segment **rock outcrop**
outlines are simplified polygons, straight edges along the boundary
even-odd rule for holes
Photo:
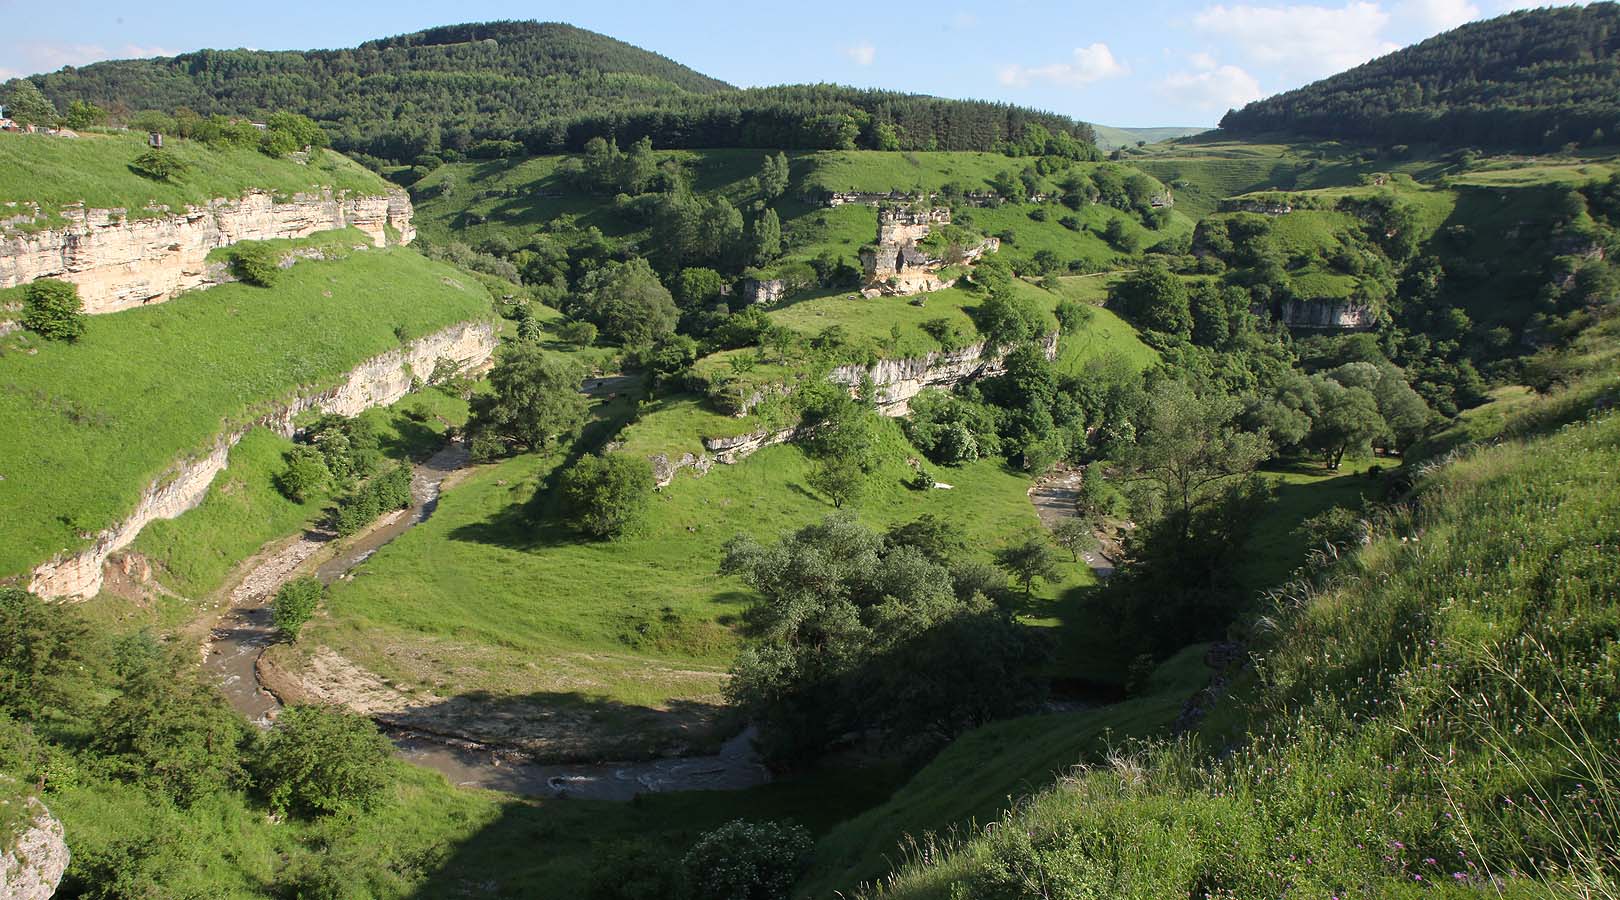
[[[1005,357],[986,354],[983,342],[959,350],[933,352],[922,357],[883,360],[871,366],[852,365],[835,368],[828,379],[855,392],[867,378],[877,389],[877,409],[882,414],[894,418],[908,414],[910,400],[928,388],[948,389],[964,382],[1005,373]],[[795,436],[798,428],[791,426],[784,428],[768,428],[735,436],[703,438],[705,452],[701,454],[685,453],[673,460],[669,454],[650,455],[656,486],[662,488],[670,484],[681,469],[690,468],[699,476],[705,474],[716,464],[733,464],[766,447],[787,442]],[[1048,359],[1055,358],[1058,348],[1058,335],[1054,333],[1043,338],[1042,349]]]
[[[1005,370],[1005,356],[987,355],[985,343],[981,342],[959,350],[933,352],[922,357],[882,360],[871,366],[844,366],[834,369],[830,379],[854,392],[866,378],[876,387],[878,409],[884,415],[898,417],[908,414],[910,400],[928,388],[948,389],[969,381],[1002,374]],[[1049,360],[1056,357],[1059,337],[1054,333],[1043,338],[1042,349]]]
[[[16,227],[33,223],[35,215],[12,216],[0,234],[0,289],[44,278],[59,278],[77,284],[88,313],[107,313],[169,299],[183,291],[208,287],[214,282],[206,258],[212,250],[246,240],[305,237],[323,231],[353,226],[368,235],[376,246],[410,242],[415,235],[410,201],[403,191],[393,190],[383,197],[301,193],[282,203],[268,193],[254,190],[237,199],[218,199],[174,213],[142,218],[130,217],[128,210],[70,207],[62,211],[67,226],[29,232]]]
[[[930,256],[921,249],[919,242],[927,238],[934,225],[951,224],[951,210],[945,207],[923,208],[880,208],[877,244],[859,252],[865,278],[861,295],[871,298],[885,295],[904,296],[940,290],[953,286],[956,279],[945,280],[938,273],[948,264],[972,264],[986,253],[999,251],[999,238],[988,238],[972,247],[953,248],[948,259]]]
[[[0,855],[0,896],[9,900],[48,900],[53,896],[70,860],[70,853],[61,824],[36,798],[11,802],[26,802],[34,814]]]
[[[334,387],[301,393],[248,423],[232,429],[199,453],[176,462],[149,485],[128,517],[97,534],[91,546],[76,553],[61,555],[35,568],[27,589],[41,596],[51,598],[83,598],[95,595],[102,587],[105,565],[112,554],[132,543],[146,524],[161,519],[172,519],[200,504],[216,475],[225,468],[230,450],[252,427],[268,427],[290,437],[295,417],[308,410],[352,416],[374,406],[390,404],[408,394],[414,379],[428,380],[443,359],[467,369],[482,366],[490,359],[498,342],[491,323],[465,321],[363,362]]]
[[[1371,328],[1376,322],[1375,312],[1367,305],[1348,300],[1309,300],[1291,299],[1282,303],[1277,313],[1277,320],[1292,328],[1323,329],[1343,329],[1347,330]]]

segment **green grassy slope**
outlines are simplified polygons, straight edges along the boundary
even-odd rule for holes
[[[817,843],[811,871],[794,892],[801,897],[830,898],[860,882],[874,880],[953,835],[968,835],[1087,759],[1095,759],[1119,741],[1161,733],[1178,715],[1187,699],[1207,682],[1211,673],[1202,661],[1208,645],[1193,645],[1160,665],[1139,697],[1095,709],[1025,717],[993,723],[961,735],[887,800],[838,825]]]
[[[1198,743],[1144,751],[1069,779],[1005,819],[994,832],[907,866],[882,895],[897,898],[945,898],[986,892],[1010,868],[1109,897],[1131,886],[1141,897],[1197,894],[1342,893],[1353,885],[1373,896],[1460,896],[1499,890],[1510,896],[1599,896],[1611,883],[1620,817],[1614,808],[1616,648],[1620,530],[1612,499],[1620,489],[1620,416],[1591,412],[1591,388],[1612,382],[1611,370],[1564,393],[1566,416],[1549,419],[1521,408],[1506,415],[1519,438],[1474,450],[1421,476],[1410,504],[1377,521],[1373,539],[1306,586],[1296,586],[1254,632],[1260,674],[1230,701],[1243,715],[1222,717],[1221,729],[1242,720],[1256,737],[1225,759],[1212,758]],[[1212,732],[1208,746],[1221,747],[1228,738]]]
[[[588,712],[614,751],[646,752],[660,740],[648,711],[712,713],[723,673],[740,643],[736,625],[750,598],[741,585],[715,575],[725,541],[742,531],[765,540],[817,520],[834,509],[805,486],[810,464],[797,446],[770,447],[734,466],[718,466],[703,478],[681,477],[654,497],[647,519],[636,532],[612,542],[583,542],[559,522],[551,501],[542,504],[538,521],[525,517],[524,507],[561,457],[525,455],[482,468],[445,495],[434,517],[376,553],[350,580],[333,587],[327,608],[331,618],[310,628],[307,645],[326,644],[400,684],[431,687],[441,695],[484,690],[505,698],[529,696],[567,712]],[[989,460],[935,474],[955,489],[921,492],[909,489],[907,458],[919,455],[902,439],[897,423],[883,423],[880,465],[856,514],[871,525],[886,526],[931,512],[963,523],[971,545],[984,554],[1037,525],[1025,477]],[[1089,571],[1072,568],[1045,596],[1091,581]]]
[[[10,336],[0,362],[0,419],[12,424],[0,438],[5,480],[0,485],[0,573],[16,574],[60,551],[82,547],[85,537],[126,515],[149,482],[182,454],[201,450],[232,423],[245,423],[296,391],[332,383],[359,362],[455,322],[489,316],[488,292],[467,277],[405,249],[363,251],[340,261],[304,261],[286,271],[274,289],[229,284],[162,304],[89,319],[85,336],[74,344],[39,342],[24,334]]]
[[[1209,129],[1198,127],[1163,126],[1159,127],[1127,128],[1093,124],[1093,129],[1096,135],[1096,143],[1099,148],[1106,151],[1122,147],[1134,147],[1140,141],[1146,141],[1149,145],[1203,133]]]
[[[309,165],[271,157],[250,148],[212,148],[196,142],[169,138],[165,149],[188,166],[184,173],[163,182],[139,176],[128,166],[146,149],[144,134],[86,134],[75,140],[39,135],[0,133],[0,220],[17,213],[8,204],[38,203],[44,218],[30,228],[52,225],[62,207],[80,202],[91,208],[125,208],[131,218],[151,217],[217,198],[236,198],[253,189],[272,192],[278,199],[290,198],[293,194],[327,188],[364,195],[383,195],[389,187],[380,177],[338,153],[323,152]]]

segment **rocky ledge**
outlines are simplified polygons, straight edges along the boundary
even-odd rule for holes
[[[237,199],[218,199],[174,213],[132,219],[126,209],[70,207],[62,211],[69,224],[59,228],[25,232],[15,227],[33,223],[34,215],[13,216],[0,231],[0,288],[12,287],[42,278],[59,278],[77,284],[87,313],[107,313],[169,299],[183,291],[209,287],[213,282],[206,256],[213,250],[247,240],[305,237],[323,231],[353,227],[367,234],[375,246],[409,242],[415,238],[410,200],[397,188],[382,196],[352,196],[330,192],[297,194],[288,202],[277,202],[271,194],[254,190]]]
[[[131,544],[148,522],[175,518],[202,502],[215,476],[226,467],[230,450],[252,427],[269,427],[285,435],[292,435],[294,418],[307,409],[352,416],[374,406],[391,404],[409,393],[414,379],[428,380],[442,360],[449,359],[465,369],[479,368],[489,361],[498,342],[492,324],[485,322],[462,322],[370,359],[351,370],[336,387],[303,393],[251,421],[224,434],[205,450],[173,464],[147,487],[129,517],[97,534],[91,546],[78,552],[62,554],[34,569],[27,589],[45,598],[83,598],[94,596],[102,588],[105,562],[117,551]]]
[[[62,826],[36,798],[16,802],[26,802],[32,808],[33,816],[0,852],[0,896],[10,900],[48,900],[53,896],[70,860],[70,854]]]

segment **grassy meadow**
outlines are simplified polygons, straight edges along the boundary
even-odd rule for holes
[[[232,283],[156,305],[88,318],[86,334],[75,343],[42,342],[26,332],[7,337],[0,358],[0,419],[13,424],[0,438],[0,573],[17,574],[59,552],[84,546],[87,537],[128,513],[145,487],[183,454],[199,452],[230,427],[248,423],[298,391],[329,385],[362,361],[453,323],[489,317],[490,299],[485,289],[456,271],[403,248],[359,252],[341,261],[304,261],[286,271],[273,289]]]
[[[14,215],[7,204],[38,203],[43,219],[23,229],[49,227],[58,222],[61,208],[80,203],[89,208],[123,208],[130,218],[152,217],[218,198],[236,198],[251,190],[271,191],[279,201],[289,199],[296,193],[325,190],[380,196],[390,187],[382,178],[339,153],[322,152],[309,164],[271,157],[252,148],[213,148],[197,142],[168,137],[164,149],[187,167],[184,172],[163,182],[144,177],[131,170],[130,163],[146,149],[146,135],[86,133],[75,139],[0,132],[0,220]]]

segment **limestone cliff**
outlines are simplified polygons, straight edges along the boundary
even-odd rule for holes
[[[353,226],[368,235],[377,247],[391,242],[408,243],[415,237],[410,201],[403,191],[391,190],[387,196],[300,194],[280,203],[269,193],[252,191],[237,199],[221,199],[148,218],[132,218],[125,209],[66,208],[67,226],[27,232],[17,226],[33,223],[31,214],[10,218],[0,232],[0,289],[50,277],[76,283],[88,313],[108,313],[170,298],[183,291],[207,287],[213,283],[206,260],[209,251],[241,241],[304,237],[323,231]]]
[[[909,411],[909,401],[924,390],[931,388],[948,389],[965,382],[1002,374],[1005,370],[1004,355],[987,355],[985,344],[981,342],[959,350],[933,352],[921,357],[882,360],[871,366],[845,366],[835,369],[830,376],[831,380],[854,391],[867,378],[877,389],[877,402],[880,413],[892,417],[905,416]],[[1049,360],[1056,357],[1059,337],[1054,333],[1043,338],[1042,349]]]
[[[353,416],[373,406],[390,404],[409,393],[413,378],[428,380],[441,360],[448,359],[464,367],[480,367],[490,359],[498,342],[492,325],[486,322],[467,322],[454,325],[361,363],[334,387],[303,392],[254,420],[230,430],[200,452],[176,462],[149,485],[126,519],[98,533],[89,548],[45,562],[33,571],[28,590],[48,598],[81,598],[93,596],[102,588],[104,564],[113,553],[131,544],[148,522],[176,517],[201,503],[215,476],[225,468],[230,450],[252,427],[269,427],[285,435],[292,435],[294,418],[308,409]]]
[[[1277,320],[1290,327],[1313,329],[1342,329],[1346,330],[1370,328],[1375,324],[1376,316],[1374,310],[1367,305],[1348,300],[1309,300],[1291,299],[1282,303],[1277,313]]]
[[[34,815],[9,842],[0,853],[0,896],[9,900],[48,900],[53,896],[69,862],[70,856],[62,826],[36,798],[11,802],[27,802]]]
[[[1004,355],[987,355],[983,342],[958,350],[933,352],[921,357],[883,360],[869,366],[852,365],[835,368],[828,379],[855,392],[866,378],[876,387],[878,411],[885,416],[898,417],[908,414],[910,400],[928,388],[948,389],[968,381],[1002,374],[1005,370]],[[685,452],[678,457],[663,453],[650,456],[657,488],[667,486],[681,469],[690,468],[699,476],[707,473],[715,463],[733,464],[768,446],[787,442],[795,436],[797,428],[790,426],[783,428],[768,428],[735,436],[703,438],[704,454]],[[1056,358],[1059,336],[1054,332],[1043,339],[1042,348],[1048,359]]]

